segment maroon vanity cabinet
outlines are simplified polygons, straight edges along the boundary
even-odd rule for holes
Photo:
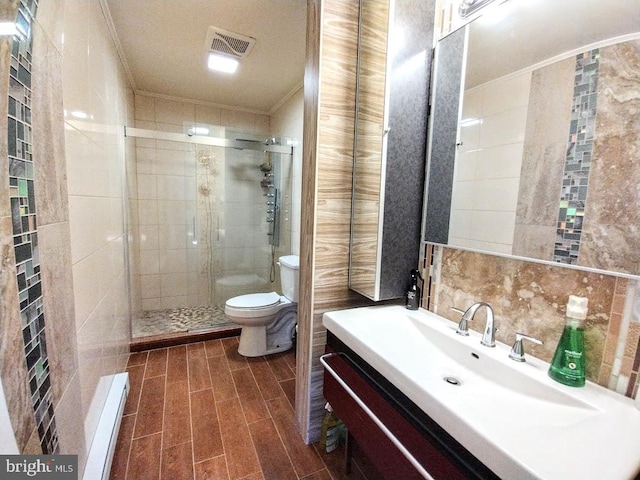
[[[412,402],[329,331],[328,344],[323,360],[325,364],[323,395],[347,427],[348,431],[383,477],[388,480],[412,480],[432,477],[437,480],[498,479],[493,473],[458,443]],[[413,464],[403,452],[403,448],[413,459]]]

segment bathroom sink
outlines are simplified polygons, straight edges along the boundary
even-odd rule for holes
[[[475,388],[508,389],[514,394],[524,396],[529,399],[534,399],[552,403],[558,406],[574,407],[580,409],[574,413],[580,416],[589,412],[597,413],[598,409],[549,384],[546,379],[527,374],[530,368],[538,370],[539,365],[531,366],[531,358],[529,366],[523,365],[516,366],[501,349],[488,349],[481,345],[479,341],[465,341],[457,334],[455,325],[449,325],[444,328],[434,322],[427,323],[415,315],[408,314],[409,328],[414,327],[418,336],[428,345],[427,362],[433,356],[440,356],[437,362],[428,362],[442,373],[446,371],[452,372],[461,385],[469,383]],[[517,401],[526,400],[521,398]]]
[[[468,338],[455,333],[457,324],[426,310],[410,311],[401,306],[376,306],[329,312],[322,317],[324,326],[379,372],[480,460],[502,478],[537,479],[578,478],[582,479],[631,478],[640,467],[640,412],[628,398],[589,382],[583,389],[560,385],[547,376],[548,363],[527,355],[525,363],[515,362],[508,358],[510,347],[499,342],[494,349],[480,345],[481,335],[471,330]]]

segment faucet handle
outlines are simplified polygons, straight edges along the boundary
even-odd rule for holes
[[[523,340],[527,340],[533,343],[542,346],[543,342],[535,338],[525,334],[520,333],[516,333],[516,338],[510,353],[509,354],[509,358],[515,361],[522,362],[526,362],[524,349],[523,344]]]
[[[462,316],[457,328],[456,333],[463,336],[469,336],[468,327],[467,323],[470,319],[465,316],[466,311],[453,306],[449,307],[456,312],[461,314]]]

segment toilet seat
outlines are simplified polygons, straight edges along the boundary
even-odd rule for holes
[[[280,302],[280,295],[275,292],[269,293],[260,293],[248,294],[234,297],[227,300],[226,305],[235,308],[264,308]]]
[[[225,313],[231,317],[254,318],[275,315],[283,306],[292,303],[285,297],[281,296],[274,291],[269,293],[262,293],[248,294],[230,298],[225,305]]]

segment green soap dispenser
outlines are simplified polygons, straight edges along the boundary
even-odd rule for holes
[[[551,378],[565,385],[576,387],[581,387],[585,385],[586,373],[586,367],[584,343],[584,321],[587,316],[587,298],[570,295],[568,300],[565,326],[554,355],[548,373]]]

